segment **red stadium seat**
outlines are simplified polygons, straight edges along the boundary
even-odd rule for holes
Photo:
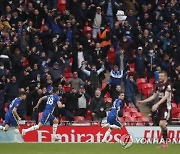
[[[69,92],[71,89],[70,85],[64,85],[63,87],[65,92]]]
[[[136,108],[131,107],[126,110],[131,113],[131,115],[134,113],[138,112]]]
[[[108,97],[110,98],[104,98],[104,100],[107,104],[108,101],[108,103],[112,103],[112,98]]]
[[[155,81],[155,79],[154,78],[150,78],[149,80],[149,84],[150,83],[154,85]]]
[[[124,112],[123,115],[124,118],[128,117],[132,117],[131,116],[130,112]]]
[[[146,79],[144,78],[138,78],[137,80],[136,78],[136,82],[138,87],[138,92],[142,92],[141,91],[143,84],[147,83]]]
[[[145,123],[141,122],[137,122],[136,125],[137,126],[145,126]]]
[[[144,97],[147,98],[151,95],[154,89],[152,88],[146,88],[148,89],[144,89],[143,92]]]
[[[73,77],[73,74],[71,73],[65,73],[64,76],[66,79],[67,80]]]
[[[149,122],[149,118],[142,116],[144,117],[140,117],[139,116],[138,121],[146,122]]]
[[[124,122],[124,118],[122,117],[118,117],[118,118],[120,122]]]
[[[144,90],[147,89],[153,89],[154,88],[153,84],[147,83],[146,83],[142,85],[141,88],[140,92],[143,93]]]
[[[177,104],[175,103],[171,103],[172,108],[177,108]]]
[[[74,120],[76,123],[81,123],[85,122],[85,118],[82,116],[76,116],[75,115]]]
[[[144,78],[137,78],[136,81],[137,84],[143,83],[147,83],[146,79]]]
[[[92,111],[88,110],[87,109],[86,114],[88,117],[90,115],[91,117],[91,112]]]
[[[180,118],[180,108],[173,108],[172,111],[172,118]]]
[[[178,108],[180,108],[180,103],[178,103]]]
[[[129,66],[130,68],[134,68],[135,70],[135,63],[131,63]]]
[[[108,91],[104,96],[104,98],[110,98],[110,93]]]
[[[133,114],[132,112],[132,117],[135,117],[137,119],[143,117],[143,114],[140,112],[134,112]]]

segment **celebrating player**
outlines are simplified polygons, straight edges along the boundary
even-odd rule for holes
[[[124,92],[120,92],[120,95],[119,93],[118,99],[116,99],[113,103],[112,109],[111,110],[108,115],[107,120],[107,124],[105,124],[101,127],[105,128],[109,128],[108,129],[105,134],[104,138],[102,140],[103,143],[107,142],[107,139],[110,134],[113,128],[114,129],[121,129],[123,126],[119,120],[118,117],[118,112],[120,111],[124,98]]]
[[[44,97],[40,98],[37,104],[33,109],[34,110],[38,109],[38,107],[43,100],[47,100],[45,109],[43,113],[42,117],[38,125],[33,126],[27,129],[23,129],[22,131],[22,135],[24,135],[28,132],[39,129],[49,121],[53,121],[53,130],[54,140],[58,139],[57,138],[56,132],[57,130],[58,123],[58,119],[53,116],[53,112],[56,106],[56,104],[57,104],[59,108],[65,107],[65,105],[61,103],[58,96],[59,92],[60,91],[56,88],[52,88],[50,91],[51,94],[47,96],[42,96]]]
[[[139,101],[140,105],[142,103],[152,102],[151,101],[158,97],[159,101],[151,107],[153,112],[157,110],[158,117],[159,123],[160,128],[161,126],[162,134],[163,138],[165,142],[161,147],[163,148],[167,148],[168,147],[167,140],[167,121],[168,121],[170,117],[171,105],[171,85],[167,80],[167,73],[165,71],[161,71],[159,74],[159,82],[156,87],[155,90],[154,94],[148,98],[142,101]]]
[[[16,139],[18,132],[19,134],[19,125],[18,121],[22,120],[21,119],[17,112],[17,110],[20,105],[23,99],[24,100],[26,99],[26,95],[25,91],[20,91],[19,96],[20,97],[15,98],[11,103],[9,106],[9,109],[7,113],[6,111],[5,118],[5,126],[0,126],[0,130],[8,131],[10,125],[14,126],[15,128],[15,137]]]

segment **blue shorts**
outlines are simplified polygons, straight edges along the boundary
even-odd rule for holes
[[[107,123],[109,123],[111,125],[117,125],[115,126],[121,127],[122,125],[118,118],[118,116],[112,115],[108,115],[107,119]]]
[[[18,122],[18,121],[14,115],[13,117],[13,113],[11,116],[8,112],[5,114],[5,124],[11,125],[15,127],[19,125]]]
[[[52,115],[53,114],[48,111],[44,111],[41,119],[40,121],[44,126],[48,121],[52,121],[56,118]]]

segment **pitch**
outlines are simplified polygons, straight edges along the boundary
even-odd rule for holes
[[[175,154],[180,153],[180,145],[176,144],[177,145],[173,144],[169,145],[169,148],[165,149],[161,149],[158,145],[149,145],[151,144],[143,145],[135,144],[130,147],[126,149],[123,149],[121,145],[117,143],[113,143],[109,144],[105,143],[106,144],[96,143],[98,144],[94,143],[93,144],[89,143],[86,144],[82,143],[83,144],[77,143],[61,143],[63,144],[57,143],[6,143],[5,143],[0,144],[0,153],[3,154],[54,154],[119,154],[154,154],[152,153],[159,154]]]

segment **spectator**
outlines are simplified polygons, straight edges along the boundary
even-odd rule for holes
[[[128,104],[133,103],[136,108],[138,111],[139,113],[140,111],[140,110],[136,103],[137,103],[136,97],[137,89],[137,85],[135,81],[134,80],[132,72],[131,74],[125,74],[124,78],[124,82],[125,86],[124,84],[125,92],[125,100],[127,104],[128,108],[129,106],[130,105]]]
[[[126,71],[128,68],[129,62],[124,50],[125,49],[120,49],[120,50],[119,54],[117,51],[115,59],[115,65],[117,65],[119,69],[119,70]]]
[[[174,81],[173,86],[174,96],[174,100],[177,105],[180,104],[180,74],[178,74],[177,79]]]
[[[91,110],[93,119],[95,122],[95,120],[99,120],[105,117],[106,115],[105,109],[106,107],[104,100],[101,96],[101,91],[97,89],[95,92],[95,97],[93,97],[91,102],[90,105]]]
[[[105,63],[101,62],[102,65],[100,69],[98,70],[96,70],[96,66],[94,65],[91,66],[91,70],[89,71],[85,68],[87,63],[83,62],[82,68],[81,68],[84,73],[88,76],[88,84],[90,89],[90,93],[92,97],[93,95],[93,94],[97,88],[99,88],[101,84],[100,85],[99,74],[104,71],[105,67],[104,69],[104,64]]]
[[[83,116],[85,117],[87,109],[88,109],[88,104],[90,97],[86,91],[83,85],[80,85],[80,88],[78,94],[78,98],[75,111],[75,115],[78,116]]]
[[[12,100],[16,97],[18,97],[19,88],[19,84],[15,76],[13,76],[12,75],[11,80],[6,86],[5,89],[6,99],[9,104],[10,104]]]
[[[119,70],[118,66],[116,64],[113,69],[112,71],[111,69],[110,75],[110,79],[109,83],[110,83],[112,87],[116,87],[117,85],[121,85],[121,80],[123,76],[123,70]]]
[[[104,8],[104,13],[106,16],[106,21],[110,23],[111,28],[113,28],[115,19],[116,19],[117,8],[115,8],[119,5],[115,2],[117,1],[111,0],[105,0],[101,2],[101,4]]]
[[[59,78],[60,76],[64,74],[64,70],[63,72],[64,68],[64,65],[59,66],[61,65],[57,62],[54,62],[53,65],[52,69],[51,67],[49,71],[52,76],[53,79],[55,80]]]
[[[105,26],[105,24],[106,20],[104,15],[103,15],[101,11],[101,7],[97,7],[96,10],[95,16],[94,14],[91,19],[92,21],[93,26],[91,27],[93,27],[92,34],[93,38],[97,38],[98,33],[100,32],[100,28],[104,26]]]
[[[136,74],[136,76],[139,77],[144,77],[145,74],[144,74],[146,66],[145,67],[147,59],[146,58],[144,54],[143,53],[143,48],[142,47],[138,47],[138,51],[137,55],[134,56],[135,64],[136,68],[135,66]]]
[[[79,78],[78,77],[78,73],[77,72],[73,72],[73,78],[72,78],[67,81],[68,82],[66,83],[71,85],[71,89],[74,89],[78,92],[81,84],[82,85],[85,83]]]

